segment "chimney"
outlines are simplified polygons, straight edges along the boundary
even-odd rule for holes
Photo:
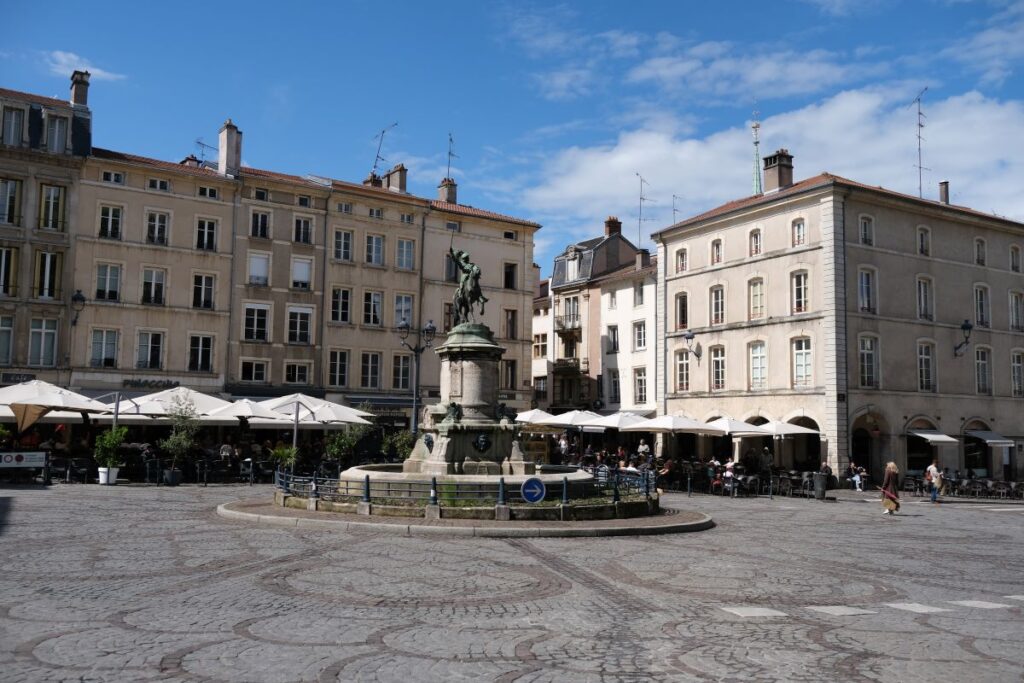
[[[646,249],[637,250],[636,257],[636,270],[640,270],[650,265],[650,252]]]
[[[367,177],[363,180],[362,185],[370,187],[382,187],[382,178],[376,174],[372,170]]]
[[[610,236],[614,234],[620,234],[622,225],[621,221],[616,216],[609,216],[604,223],[605,227],[605,236]]]
[[[88,93],[90,74],[88,71],[81,71],[77,70],[72,73],[71,78],[70,99],[73,106],[87,107]]]
[[[406,193],[407,179],[407,168],[401,163],[393,167],[383,178],[383,186],[393,192]]]
[[[457,204],[457,183],[451,178],[444,178],[439,186],[439,190],[438,197],[439,201],[453,204]]]
[[[944,204],[949,204],[949,181],[941,181],[939,184],[939,201]]]
[[[793,157],[785,148],[777,150],[774,154],[764,158],[765,186],[765,194],[787,188],[793,184]]]
[[[180,164],[189,167],[199,167],[200,163],[199,159],[193,154],[191,154],[180,162]]]
[[[237,176],[240,168],[241,158],[241,142],[242,134],[229,117],[223,125],[219,134],[218,172],[222,175]]]

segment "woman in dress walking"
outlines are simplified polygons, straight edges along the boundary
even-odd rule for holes
[[[899,470],[894,462],[888,462],[885,468],[884,477],[881,489],[882,498],[881,499],[884,509],[883,514],[891,515],[900,509],[898,486],[898,478]]]

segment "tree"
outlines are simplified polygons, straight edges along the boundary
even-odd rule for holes
[[[165,452],[170,454],[172,458],[170,469],[174,470],[179,457],[185,458],[194,444],[194,438],[199,426],[196,419],[197,415],[193,402],[187,398],[177,396],[172,401],[171,408],[167,414],[172,423],[172,429],[169,437],[158,442],[159,448]]]
[[[121,458],[119,453],[119,449],[127,434],[127,427],[123,426],[110,429],[103,432],[96,438],[94,450],[94,458],[99,466],[108,468],[121,466]]]
[[[356,424],[350,424],[345,429],[332,433],[325,442],[325,452],[330,459],[339,461],[344,464],[353,464],[355,457],[357,445],[372,429],[372,425]],[[364,403],[360,405],[359,409],[369,413],[369,405]]]
[[[403,461],[409,457],[414,446],[414,440],[411,432],[403,429],[393,431],[384,435],[381,449],[385,456],[390,456],[393,451],[397,458]]]

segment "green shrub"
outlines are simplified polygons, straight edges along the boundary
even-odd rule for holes
[[[94,458],[99,466],[109,468],[118,467],[122,465],[121,459],[118,451],[127,434],[127,427],[122,426],[110,429],[103,432],[95,439]]]

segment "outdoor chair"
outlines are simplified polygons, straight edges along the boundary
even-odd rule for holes
[[[920,491],[918,483],[914,478],[910,477],[905,477],[902,484],[900,491],[912,493],[914,496],[919,495],[919,491]]]
[[[990,496],[1002,498],[1008,498],[1013,490],[1013,486],[1011,483],[1003,481],[996,481],[991,483],[990,490]]]
[[[63,481],[66,483],[76,482],[83,483],[88,483],[89,475],[93,465],[92,460],[85,458],[53,458],[50,462],[50,471],[51,479]]]
[[[745,495],[752,495],[756,497],[760,492],[760,477],[756,475],[751,475],[744,478],[742,484],[742,490]]]
[[[988,491],[988,487],[984,482],[977,480],[972,480],[965,483],[963,490],[965,495],[976,497],[983,497],[987,495]]]

